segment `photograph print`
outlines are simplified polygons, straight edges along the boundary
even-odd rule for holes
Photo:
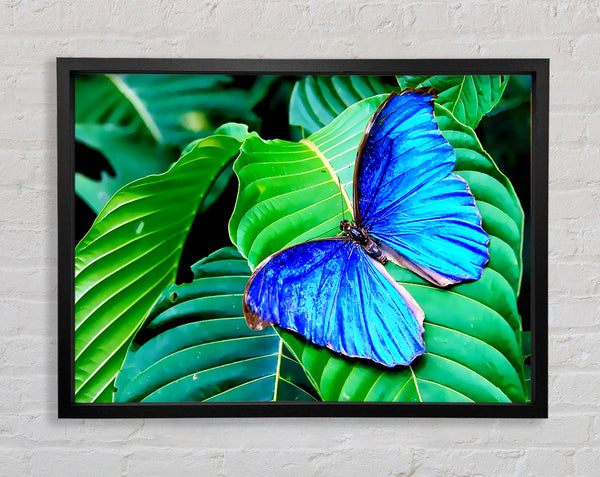
[[[532,74],[409,75],[399,74],[270,74],[76,72],[73,76],[73,223],[74,261],[70,340],[68,379],[71,405],[128,405],[129,411],[150,404],[199,404],[206,416],[218,402],[236,407],[261,402],[264,416],[281,404],[299,404],[304,411],[335,403],[394,404],[514,405],[531,403],[531,258]]]

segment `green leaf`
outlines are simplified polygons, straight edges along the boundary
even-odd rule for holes
[[[198,212],[201,214],[208,210],[219,198],[228,185],[234,175],[233,166],[235,156],[226,167],[222,171],[206,194]],[[226,123],[215,130],[215,134],[221,134],[233,137],[241,143],[249,136],[257,136],[256,132],[250,132],[247,125],[236,123]],[[188,144],[183,153],[194,146],[198,140]]]
[[[531,100],[531,75],[511,75],[508,81],[504,92],[500,100],[488,115],[489,116],[494,116],[500,113],[524,106],[529,110],[529,104]]]
[[[163,291],[131,345],[115,383],[114,402],[254,401],[285,400],[293,401],[314,400],[312,387],[301,367],[293,358],[282,353],[282,342],[273,329],[263,332],[252,331],[246,324],[242,309],[242,297],[250,272],[247,262],[234,248],[228,247],[219,250],[192,266],[195,278],[190,284],[170,285]]]
[[[434,87],[438,93],[436,103],[449,110],[456,119],[469,127],[474,128],[478,125],[481,118],[492,110],[501,98],[508,82],[508,76],[494,75],[482,75],[448,76],[438,75],[440,76],[397,76],[398,81],[402,88],[413,87]]]
[[[522,359],[517,337],[521,327],[516,301],[521,275],[521,249],[523,214],[517,197],[510,183],[482,148],[473,130],[460,123],[443,106],[435,105],[436,118],[442,133],[454,148],[457,158],[456,170],[469,184],[483,218],[483,225],[490,236],[490,260],[480,280],[443,289],[432,286],[407,270],[388,264],[387,268],[397,281],[405,286],[426,312],[425,337],[427,353],[411,366],[389,370],[361,360],[351,359],[311,344],[294,334],[280,330],[280,334],[301,364],[324,400],[396,400],[505,402],[524,400]],[[248,138],[234,166],[240,185],[236,208],[230,222],[230,237],[253,268],[268,256],[286,246],[323,236],[335,236],[341,217],[351,218],[353,168],[357,148],[368,120],[385,96],[377,96],[354,104],[321,130],[299,143]]]
[[[102,170],[100,180],[94,180],[78,172],[75,175],[75,191],[87,204],[94,212],[99,213],[104,206],[115,192],[126,184],[146,175],[165,171],[176,157],[174,150],[168,146],[157,144],[152,138],[145,136],[140,137],[130,132],[125,128],[111,125],[85,124],[76,124],[76,139],[91,148],[101,151],[115,172],[114,177]]]
[[[261,121],[252,110],[265,96],[276,77],[272,76],[261,76],[246,90],[232,87],[233,77],[221,75],[149,74],[105,75],[78,75],[75,80],[75,128],[77,140],[102,153],[115,171],[114,178],[104,172],[99,182],[80,174],[76,175],[76,192],[97,214],[115,191],[135,179],[164,171],[177,157],[177,152],[191,141],[212,134],[217,126],[227,121],[243,121],[255,127]]]
[[[118,191],[101,211],[91,228],[75,249],[75,397],[78,402],[110,401],[112,394],[112,382],[122,363],[128,346],[144,317],[165,287],[173,282],[184,243],[200,204],[208,191],[223,169],[239,151],[240,141],[222,134],[200,140],[166,172],[136,180]]]
[[[127,131],[136,135],[140,138],[152,138],[152,133],[145,123],[143,118],[134,105],[115,84],[111,77],[103,74],[92,74],[88,75],[76,75],[75,80],[75,125],[84,124],[102,126],[122,127]]]
[[[306,137],[327,125],[345,109],[351,105],[361,100],[378,94],[391,92],[393,88],[385,84],[377,76],[353,76],[308,76],[295,83],[290,100],[289,113],[289,124],[300,131],[300,137]]]

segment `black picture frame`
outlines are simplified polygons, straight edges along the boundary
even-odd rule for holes
[[[549,111],[549,59],[423,59],[401,60],[319,60],[188,59],[91,58],[57,58],[58,202],[58,418],[126,418],[239,417],[435,417],[544,418],[548,416],[547,262],[548,254],[548,137]],[[88,404],[74,402],[74,311],[75,183],[74,76],[83,73],[204,73],[247,74],[358,74],[381,75],[408,74],[416,75],[445,74],[526,74],[532,76],[531,198],[531,264],[530,307],[531,319],[531,402],[510,404],[372,403],[337,403],[332,402],[304,403],[274,402],[218,403],[130,403]]]

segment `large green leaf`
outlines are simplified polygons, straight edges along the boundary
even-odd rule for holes
[[[228,247],[219,250],[192,266],[194,280],[188,284],[168,286],[162,293],[131,345],[115,383],[114,402],[254,401],[285,400],[289,401],[314,400],[312,387],[300,365],[283,350],[282,342],[273,329],[263,332],[252,331],[246,324],[242,310],[242,296],[251,271],[247,263],[234,248]]]
[[[113,177],[103,170],[100,180],[91,179],[81,174],[76,174],[76,192],[96,213],[101,209],[116,190],[135,179],[164,171],[176,158],[179,151],[192,140],[212,134],[219,125],[228,121],[241,121],[253,126],[257,126],[260,120],[253,110],[257,103],[264,98],[275,77],[271,76],[259,76],[247,90],[232,87],[233,77],[221,75],[162,75],[146,74],[108,75],[77,75],[75,82],[75,132],[77,140],[102,153],[116,173]]]
[[[435,288],[407,270],[388,264],[388,270],[416,299],[426,312],[425,339],[427,353],[411,366],[388,370],[365,361],[350,359],[311,344],[291,333],[278,330],[311,379],[323,400],[395,400],[452,401],[463,400],[499,402],[524,400],[522,362],[518,338],[521,325],[516,303],[521,274],[521,247],[523,214],[517,197],[510,183],[483,150],[472,129],[458,122],[446,108],[436,104],[436,118],[441,131],[453,147],[457,157],[456,170],[469,184],[483,218],[483,225],[490,236],[490,261],[480,280],[444,289]],[[354,104],[324,128],[301,142],[264,141],[256,137],[246,140],[234,167],[241,185],[236,208],[230,222],[230,236],[253,268],[270,254],[288,245],[323,236],[335,236],[341,217],[351,218],[351,208],[353,167],[357,148],[368,120],[385,96],[377,96]]]
[[[290,100],[289,113],[289,121],[291,126],[297,128],[300,132],[300,137],[305,137],[319,130],[330,122],[349,106],[361,100],[378,94],[391,92],[392,87],[383,83],[378,76],[364,76],[350,75],[348,76],[308,76],[295,83]]]
[[[146,177],[133,182],[118,191],[101,211],[91,228],[75,249],[75,399],[82,402],[110,401],[112,394],[112,382],[122,363],[128,346],[145,315],[165,287],[173,282],[184,242],[200,204],[212,185],[239,150],[240,140],[224,135],[215,135],[198,142],[190,149],[165,173]]]
[[[491,111],[501,98],[508,82],[508,76],[494,75],[480,75],[448,76],[440,75],[438,76],[397,76],[398,81],[402,88],[411,87],[434,87],[438,93],[437,103],[449,110],[457,120],[468,126],[475,128],[479,123],[482,117]]]

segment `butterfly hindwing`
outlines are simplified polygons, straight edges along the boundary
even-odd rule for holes
[[[299,333],[312,342],[352,357],[368,358],[389,367],[409,363],[417,356],[424,352],[423,334],[423,312],[409,294],[390,277],[382,266],[367,255],[361,247],[343,238],[334,238],[307,242],[287,248],[270,257],[257,267],[248,283],[244,297],[244,313],[250,327],[261,328],[268,324],[275,324]]]
[[[355,219],[375,238],[380,241],[389,258],[434,283],[443,286],[461,281],[479,279],[488,258],[488,237],[481,225],[482,220],[466,182],[452,172],[456,161],[453,149],[443,137],[434,120],[432,96],[426,92],[408,91],[401,94],[392,94],[380,107],[371,120],[360,147],[355,169],[354,199]]]

